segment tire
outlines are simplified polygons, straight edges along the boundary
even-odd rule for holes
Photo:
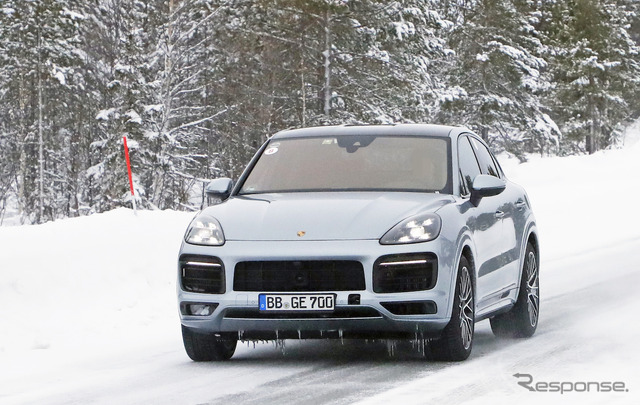
[[[236,349],[237,343],[237,339],[231,334],[219,334],[195,332],[195,331],[182,325],[182,333],[184,346],[188,356],[194,361],[198,362],[207,361],[222,361],[230,359],[233,355]]]
[[[494,317],[490,319],[491,326],[494,336],[508,338],[523,338],[530,337],[535,333],[538,324],[540,303],[539,300],[539,269],[537,256],[534,248],[529,242],[526,249],[519,292],[517,300],[512,309],[508,312]]]
[[[474,333],[475,314],[474,287],[471,268],[467,259],[463,256],[460,260],[458,268],[453,306],[451,320],[445,328],[440,338],[434,341],[430,341],[425,349],[425,353],[428,359],[440,361],[462,361],[467,359],[471,353]]]

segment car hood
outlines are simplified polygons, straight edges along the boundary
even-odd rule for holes
[[[432,212],[454,200],[450,195],[396,192],[392,193],[356,192],[335,192],[333,193],[302,193],[260,194],[248,196],[234,197],[221,204],[207,208],[203,212],[218,219],[223,229],[226,240],[284,241],[291,240],[348,240],[379,239],[393,226],[407,217],[424,212]]]

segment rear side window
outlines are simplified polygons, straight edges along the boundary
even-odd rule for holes
[[[499,172],[492,156],[487,147],[477,140],[473,138],[470,138],[474,150],[481,168],[482,174],[487,174],[496,177],[500,178]]]
[[[473,181],[477,175],[481,173],[475,154],[469,142],[469,138],[467,136],[459,137],[458,144],[458,156],[461,181],[461,187],[460,194],[465,195],[469,194],[472,187]]]

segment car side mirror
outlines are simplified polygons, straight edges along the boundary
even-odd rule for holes
[[[482,198],[497,195],[503,192],[506,187],[506,181],[490,175],[480,174],[475,177],[473,181],[471,193],[471,202],[474,206],[478,206]]]
[[[218,178],[209,182],[205,190],[208,197],[218,199],[221,201],[224,201],[229,198],[233,185],[233,181],[229,178]]]

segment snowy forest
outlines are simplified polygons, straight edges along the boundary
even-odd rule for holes
[[[623,128],[640,115],[640,0],[171,0],[0,0],[0,221],[9,212],[29,224],[105,211],[131,205],[122,138],[128,137],[138,206],[153,209],[197,210],[205,203],[204,186],[208,180],[223,176],[237,178],[249,159],[269,136],[281,129],[320,125],[365,123],[378,124],[406,122],[464,125],[479,133],[496,152],[505,152],[526,160],[526,154],[559,155],[582,154],[619,146]]]

